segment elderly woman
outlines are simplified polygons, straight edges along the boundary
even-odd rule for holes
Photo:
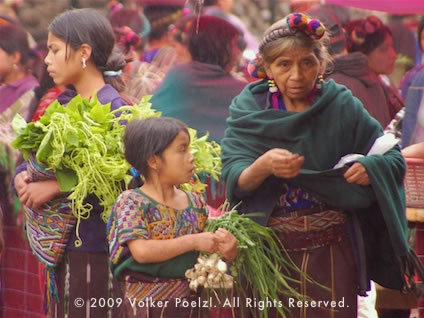
[[[328,57],[326,46],[328,37],[322,24],[300,13],[294,13],[272,25],[266,32],[262,41],[254,73],[265,79],[250,84],[232,101],[226,134],[222,141],[223,177],[227,185],[227,195],[233,205],[241,201],[238,210],[242,213],[263,211],[263,216],[253,218],[259,223],[270,227],[275,231],[296,265],[313,279],[314,284],[293,271],[293,286],[307,298],[302,302],[289,299],[281,299],[295,317],[356,317],[357,294],[365,295],[370,279],[390,288],[399,289],[408,288],[416,257],[407,244],[403,182],[405,162],[398,148],[392,148],[383,155],[363,156],[347,166],[334,168],[340,158],[348,154],[367,154],[376,139],[383,134],[381,127],[368,113],[350,91],[332,81],[324,82],[320,79]],[[271,317],[275,317],[274,308],[270,308]]]

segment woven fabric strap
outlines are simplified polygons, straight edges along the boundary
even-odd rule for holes
[[[154,301],[175,299],[178,298],[186,298],[191,295],[191,291],[189,287],[188,281],[185,279],[171,279],[163,280],[155,282],[135,280],[129,276],[125,276],[125,297],[130,299],[134,299],[138,301],[146,299],[150,299]]]
[[[59,197],[44,204],[39,209],[32,209],[25,207],[27,233],[30,246],[37,258],[43,263],[50,267],[54,267],[58,265],[62,259],[69,240],[70,233],[75,228],[76,220],[72,213],[70,201],[63,197]],[[32,182],[54,179],[54,174],[50,171],[46,170],[43,166],[38,164],[32,156],[27,165],[27,170],[29,177]]]
[[[268,224],[276,233],[288,251],[305,250],[310,250],[338,243],[345,238],[346,233],[345,216],[341,211],[327,210],[321,212],[308,215],[298,216],[294,213],[284,216],[271,217]]]

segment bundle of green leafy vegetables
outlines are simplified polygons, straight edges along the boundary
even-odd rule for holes
[[[70,192],[68,198],[71,202],[73,213],[78,220],[77,225],[77,235],[80,220],[89,217],[92,206],[84,202],[85,198],[90,194],[96,195],[104,209],[101,215],[105,223],[116,199],[126,186],[131,177],[128,173],[130,166],[125,159],[123,145],[123,136],[125,132],[125,123],[137,119],[143,119],[151,117],[160,117],[160,113],[151,108],[150,96],[143,97],[138,105],[130,106],[124,106],[112,111],[110,104],[102,105],[95,96],[89,100],[77,95],[65,107],[56,101],[49,106],[39,121],[27,123],[19,114],[15,116],[12,123],[13,129],[18,135],[11,145],[21,151],[26,161],[31,155],[47,169],[53,169],[62,192]],[[207,141],[207,135],[197,139],[196,130],[190,129],[191,143],[190,148],[195,158],[196,169],[195,173],[205,173],[218,180],[221,168],[220,153],[220,148],[218,144]],[[204,191],[204,185],[200,184],[199,178],[195,175],[194,182],[184,185],[185,189],[193,191]]]

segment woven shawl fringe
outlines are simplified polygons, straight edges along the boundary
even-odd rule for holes
[[[60,301],[59,296],[57,284],[57,279],[55,267],[47,266],[45,268],[45,290],[44,295],[45,293],[43,308],[45,313],[47,314],[51,305],[53,301],[57,303]]]
[[[412,249],[404,256],[400,257],[399,261],[401,268],[401,272],[403,276],[403,280],[404,286],[402,292],[406,294],[412,292],[414,292],[418,296],[420,292],[416,285],[414,278],[415,274],[419,277],[421,281],[424,281],[424,266],[415,253]]]

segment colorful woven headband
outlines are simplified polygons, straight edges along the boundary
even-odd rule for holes
[[[171,14],[160,18],[154,21],[151,21],[151,26],[153,29],[158,28],[159,28],[165,25],[169,25],[173,23],[179,19],[183,14],[183,10],[179,10]]]
[[[130,50],[138,46],[141,42],[141,40],[138,34],[133,31],[130,27],[126,26],[123,26],[118,28],[114,28],[115,33],[120,37],[117,40],[118,44],[122,47],[128,49],[126,50]]]
[[[258,78],[263,79],[267,78],[267,76],[264,68],[258,65],[257,62],[257,58],[255,58],[248,63],[247,67],[247,71],[250,76],[254,78]]]
[[[118,11],[123,8],[123,6],[119,1],[113,0],[107,4],[107,6],[109,10],[110,14],[112,14]]]
[[[292,13],[287,16],[280,21],[276,23],[274,29],[269,32],[264,38],[260,44],[259,51],[262,51],[263,47],[267,44],[275,40],[283,37],[292,36],[299,32],[303,33],[313,40],[321,39],[325,32],[325,27],[319,20],[315,19],[311,19],[303,13]]]
[[[175,40],[181,43],[186,43],[189,31],[193,24],[193,20],[191,19],[184,24],[185,25],[179,26],[171,25],[170,28],[170,34],[173,38]]]
[[[370,16],[364,19],[352,29],[349,35],[349,37],[352,41],[354,43],[359,46],[363,44],[364,43],[367,36],[373,34],[383,27],[383,24],[381,20],[375,16]]]

